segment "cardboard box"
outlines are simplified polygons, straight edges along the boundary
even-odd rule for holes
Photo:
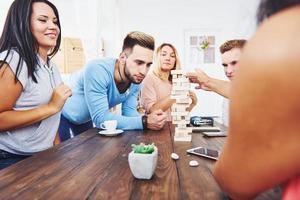
[[[82,42],[79,38],[72,38],[64,37],[66,38],[62,38],[62,40],[60,48],[58,52],[52,59],[52,60],[58,67],[61,73],[71,73],[77,71],[85,66],[85,57]]]

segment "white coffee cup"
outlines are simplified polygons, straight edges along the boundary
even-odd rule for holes
[[[102,129],[106,129],[108,131],[112,131],[116,130],[117,126],[117,120],[107,120],[100,124],[100,128]]]

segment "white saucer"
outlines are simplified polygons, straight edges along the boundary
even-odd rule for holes
[[[120,129],[117,129],[113,131],[103,130],[102,130],[98,132],[100,135],[111,136],[115,136],[124,132],[124,131]]]

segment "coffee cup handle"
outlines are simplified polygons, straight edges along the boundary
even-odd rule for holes
[[[101,122],[100,127],[102,129],[106,129],[106,128],[103,122],[102,124]]]

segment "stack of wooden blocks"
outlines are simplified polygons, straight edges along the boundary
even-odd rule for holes
[[[182,70],[173,70],[171,71],[172,77],[172,86],[171,99],[177,100],[176,101],[172,106],[172,110],[171,114],[172,116],[172,123],[176,125],[175,130],[174,141],[191,141],[192,137],[191,138],[192,129],[186,126],[190,123],[190,118],[189,113],[190,112],[186,111],[189,106],[191,101],[189,96],[190,84],[188,79],[186,76],[186,72]]]

